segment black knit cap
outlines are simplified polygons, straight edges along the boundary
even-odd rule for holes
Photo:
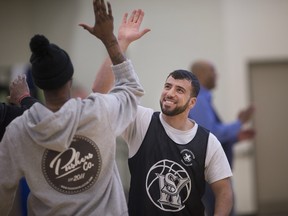
[[[68,54],[62,49],[56,45],[49,42],[49,41],[45,36],[41,35],[36,35],[31,38],[30,44],[30,48],[32,52],[30,59],[32,66],[32,75],[35,83],[38,87],[42,89],[47,90],[57,89],[63,86],[66,82],[72,78],[74,70],[72,63]]]

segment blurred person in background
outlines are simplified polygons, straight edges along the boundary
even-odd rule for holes
[[[215,108],[213,104],[212,91],[216,88],[217,80],[217,73],[215,68],[213,64],[206,60],[198,60],[193,63],[191,67],[191,72],[196,75],[200,83],[200,90],[195,106],[190,110],[189,114],[189,118],[194,120],[200,125],[211,131],[220,141],[229,162],[232,170],[233,166],[233,161],[234,157],[233,150],[235,144],[241,141],[248,140],[254,138],[255,133],[254,129],[244,127],[244,125],[250,121],[253,115],[254,111],[254,107],[251,105],[244,109],[240,111],[236,120],[232,122],[225,123],[221,119],[217,113]],[[203,200],[208,216],[214,215],[214,209],[215,199],[212,191],[208,184],[207,185],[205,193]],[[235,215],[235,209],[233,209],[231,215]]]

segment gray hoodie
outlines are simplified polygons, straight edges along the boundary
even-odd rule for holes
[[[117,216],[128,215],[126,202],[118,170],[115,161],[116,139],[135,117],[137,105],[144,92],[140,84],[130,61],[112,67],[116,79],[115,87],[107,94],[92,93],[85,99],[69,99],[59,111],[54,113],[39,103],[35,104],[21,116],[15,119],[8,127],[0,146],[0,215],[3,216],[9,213],[20,178],[25,177],[31,191],[28,200],[28,214],[46,216],[74,215],[85,216]]]

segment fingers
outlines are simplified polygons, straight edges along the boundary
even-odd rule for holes
[[[103,12],[107,13],[106,12],[106,6],[104,0],[100,0],[99,3],[100,1],[100,8],[102,11]]]
[[[127,22],[128,13],[125,13],[123,16],[122,20],[122,24],[126,24]]]
[[[136,12],[134,17],[133,20],[134,23],[137,23],[141,13],[141,11],[139,8]]]
[[[20,75],[18,75],[16,79],[15,79],[11,82],[9,87],[10,93],[9,99],[8,97],[7,100],[11,103],[18,105],[20,104],[20,100],[24,98],[25,97],[30,96],[30,92],[29,87],[26,80],[26,75],[24,74]]]
[[[143,20],[144,16],[144,11],[140,10],[139,9],[139,13],[137,21],[138,22],[141,24]]]
[[[147,28],[143,30],[140,32],[141,37],[150,31],[152,30]]]
[[[129,17],[128,13],[125,13],[122,19],[122,22],[118,31],[118,39],[126,41],[125,40],[129,42],[128,44],[140,38],[151,30],[147,28],[144,29],[140,31],[140,27],[142,23],[144,16],[144,11],[143,11],[140,9],[136,10],[133,10]]]
[[[141,10],[139,9],[137,10],[136,11],[134,14],[133,18],[131,22],[136,23],[137,23],[141,13]]]
[[[129,22],[133,22],[131,23],[136,24],[137,28],[139,28],[143,20],[144,16],[145,15],[143,10],[139,9],[138,10],[134,10],[131,15],[129,19]],[[152,30],[151,29],[145,28],[145,29],[139,32],[140,36],[141,37],[148,32]]]
[[[93,0],[93,5],[94,13],[97,14],[98,12],[105,11],[106,13],[106,7],[104,1],[105,0]]]
[[[18,76],[19,80],[20,81],[24,83],[26,83],[26,76],[27,75],[23,74]]]
[[[97,0],[93,0],[93,8],[95,16],[96,16],[97,12],[97,3],[98,1]]]
[[[94,0],[93,2],[94,8],[95,20],[95,24],[96,22],[101,20],[101,22],[103,18],[102,15],[102,9],[101,0]]]
[[[111,17],[113,16],[112,12],[112,8],[110,2],[107,2],[108,12],[108,16]]]
[[[133,10],[128,20],[129,23],[141,25],[142,22],[144,17],[144,11],[140,9],[136,10]],[[122,21],[122,23],[127,23],[127,17],[125,13]]]
[[[133,22],[134,16],[135,18],[136,10],[133,10],[129,18],[128,22]]]
[[[98,0],[98,13],[102,19],[106,16],[107,12],[105,11],[107,11],[106,6],[104,0],[100,0],[99,2]]]
[[[91,34],[95,36],[100,39],[100,35],[102,39],[104,39],[103,35],[103,30],[105,31],[104,33],[106,34],[108,30],[112,30],[113,32],[113,21],[112,8],[110,3],[108,1],[106,6],[105,0],[93,0],[93,6],[95,21],[94,26],[90,26],[86,24],[82,23],[78,25],[82,27],[86,30]]]
[[[79,26],[83,27],[83,28],[92,34],[93,30],[93,27],[91,27],[85,24],[79,24]]]
[[[104,2],[104,0],[93,0],[93,6],[95,17],[95,22],[103,19],[102,14],[104,14],[104,11],[106,14],[106,8]]]
[[[16,79],[13,80],[10,84],[10,86],[18,85],[20,83],[21,84],[22,83],[26,83],[26,75],[24,74],[20,75],[18,75]]]
[[[134,23],[138,23],[140,25],[142,22],[144,15],[144,11],[140,9],[139,8],[136,12],[134,19],[133,18]]]
[[[107,2],[107,8],[104,0],[95,0],[93,1],[94,7],[94,11],[96,20],[94,21],[99,21],[101,22],[107,20],[107,17],[109,17],[108,19],[114,18],[113,17],[112,12],[112,8],[110,2]]]

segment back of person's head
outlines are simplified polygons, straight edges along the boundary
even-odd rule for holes
[[[32,54],[30,58],[30,62],[32,66],[31,70],[33,79],[35,83],[40,89],[47,90],[54,90],[59,88],[65,85],[72,78],[74,71],[72,63],[68,54],[62,49],[56,45],[49,42],[49,41],[45,36],[41,35],[36,35],[31,38],[30,47]]]
[[[200,90],[200,84],[198,78],[192,73],[186,70],[178,69],[180,70],[176,70],[170,73],[167,78],[171,76],[172,77],[177,80],[178,79],[182,80],[184,79],[188,80],[191,84],[192,88],[191,96],[196,97],[197,97]]]
[[[200,84],[204,87],[210,90],[216,87],[216,72],[214,66],[209,62],[205,60],[198,60],[193,63],[191,67],[191,72],[195,74],[199,80]]]

